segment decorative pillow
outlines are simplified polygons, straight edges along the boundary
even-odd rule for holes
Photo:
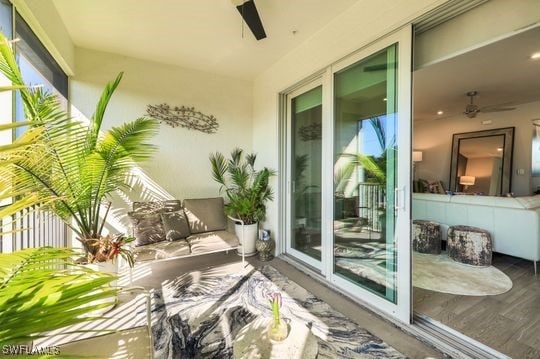
[[[134,243],[135,246],[140,246],[158,242],[165,240],[165,232],[162,224],[160,215],[156,213],[147,213],[129,212],[128,215],[132,223],[135,240]]]
[[[184,200],[184,209],[189,225],[190,232],[193,234],[221,230],[226,230],[227,226],[227,219],[224,213],[224,202],[222,197],[216,197],[218,198],[196,199],[188,199]]]
[[[180,200],[165,200],[163,201],[137,202],[133,202],[133,211],[139,213],[160,213],[178,211],[182,209]]]
[[[188,237],[190,233],[188,222],[185,214],[183,210],[180,211],[161,213],[161,218],[166,238],[169,241],[174,241],[180,239]]]

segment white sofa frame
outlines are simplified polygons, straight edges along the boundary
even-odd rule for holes
[[[420,193],[414,193],[412,197],[412,218],[417,219],[432,220],[446,226],[461,225],[475,226],[487,230],[493,239],[493,251],[533,261],[535,276],[537,272],[537,262],[540,258],[540,196],[522,197],[517,198],[488,196],[456,195],[452,196],[448,195]]]

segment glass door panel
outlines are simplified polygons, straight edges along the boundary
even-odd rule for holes
[[[291,142],[290,175],[291,180],[290,213],[291,229],[290,252],[310,264],[317,266],[314,262],[321,262],[321,191],[322,109],[322,86],[318,86],[290,99]]]
[[[397,43],[341,70],[334,74],[334,186],[333,271],[336,275],[393,303],[397,302],[396,279],[396,243],[394,239],[396,218],[395,205],[395,195],[397,187],[397,153],[398,149],[396,140],[397,126],[396,108],[397,102]]]

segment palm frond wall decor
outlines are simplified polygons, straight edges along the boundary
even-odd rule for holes
[[[219,125],[216,118],[212,115],[206,115],[192,107],[181,106],[181,107],[176,106],[172,107],[165,103],[157,105],[147,105],[147,114],[151,117],[174,128],[175,127],[181,127],[195,130],[210,134],[217,132]]]
[[[318,122],[319,123],[313,123],[308,125],[302,126],[298,129],[298,132],[301,139],[303,141],[319,140],[322,139],[322,123]]]

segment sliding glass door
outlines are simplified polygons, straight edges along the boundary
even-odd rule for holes
[[[296,91],[289,96],[290,142],[290,182],[290,240],[288,244],[289,252],[313,267],[319,268],[321,259],[321,180],[322,172],[321,168],[322,134],[322,86],[319,80]]]
[[[411,76],[411,30],[407,27],[366,48],[332,67],[333,97],[333,214],[333,223],[330,238],[332,242],[332,255],[328,265],[328,276],[332,282],[352,294],[406,322],[410,321],[410,209],[409,200],[411,156],[410,140],[411,136],[410,80]]]
[[[410,92],[411,80],[411,29],[407,27],[328,67],[320,79],[289,94],[287,98],[288,120],[288,220],[287,253],[319,270],[320,274],[345,292],[369,303],[408,323],[410,316],[410,194],[411,144]]]
[[[333,251],[334,273],[393,302],[396,300],[395,266],[396,262],[395,233],[395,194],[397,187],[396,174],[398,146],[396,142],[396,95],[397,45],[395,44],[334,74],[335,132],[334,153],[334,246]]]

